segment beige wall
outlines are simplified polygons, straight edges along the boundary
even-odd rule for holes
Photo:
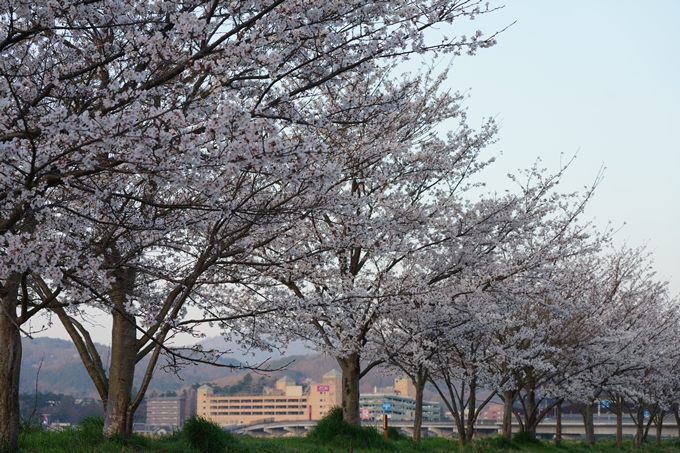
[[[315,383],[311,384],[309,394],[309,403],[311,407],[312,415],[312,420],[318,420],[324,417],[329,409],[335,406],[341,406],[342,402],[341,387],[341,377],[328,376],[328,374],[323,377],[321,384]]]
[[[407,377],[402,377],[397,379],[396,377],[394,387],[396,395],[404,396],[412,398],[415,398],[416,394],[416,390],[414,385],[412,381]]]
[[[330,372],[323,376],[322,383],[311,383],[308,394],[303,394],[302,386],[297,385],[291,380],[282,379],[277,382],[277,388],[264,395],[248,395],[230,396],[214,395],[211,388],[206,385],[200,387],[197,391],[197,415],[210,419],[223,426],[238,424],[252,424],[264,422],[310,420],[320,420],[332,406],[341,406],[341,379],[338,373]]]
[[[278,395],[272,396],[256,395],[224,396],[212,394],[211,390],[199,389],[197,395],[197,415],[208,418],[224,426],[236,424],[247,424],[276,421],[309,420],[310,414],[307,396],[297,395]]]

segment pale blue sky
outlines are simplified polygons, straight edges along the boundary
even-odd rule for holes
[[[463,56],[453,60],[448,86],[454,90],[469,91],[470,97],[465,103],[469,112],[469,124],[478,125],[483,117],[494,116],[502,127],[491,153],[504,152],[493,168],[484,172],[493,187],[509,172],[530,166],[539,155],[548,169],[556,169],[561,159],[578,152],[578,157],[565,179],[564,190],[573,190],[591,183],[603,163],[606,167],[605,176],[582,219],[593,219],[602,227],[610,220],[616,227],[627,223],[617,234],[617,241],[636,246],[646,243],[655,256],[655,266],[661,278],[670,280],[672,294],[680,294],[680,240],[678,229],[680,218],[680,179],[677,175],[680,165],[680,147],[677,138],[680,129],[680,1],[660,1],[644,2],[601,0],[584,1],[510,0],[502,10],[477,19],[472,25],[488,34],[518,21],[498,37],[498,44],[471,57]]]

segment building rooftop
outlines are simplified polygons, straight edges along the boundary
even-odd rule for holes
[[[284,383],[288,385],[295,385],[296,383],[294,380],[287,376],[285,376],[276,381],[277,384],[282,383]]]
[[[336,370],[337,369],[333,369],[322,376],[325,377],[323,378],[330,377],[334,378],[337,377],[342,377],[342,373]]]

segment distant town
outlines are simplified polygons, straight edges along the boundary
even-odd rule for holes
[[[180,427],[188,417],[194,414],[210,419],[228,429],[234,429],[247,425],[285,421],[313,421],[320,420],[332,406],[341,406],[341,373],[333,369],[324,374],[321,382],[313,382],[303,385],[286,376],[276,381],[275,387],[265,387],[260,394],[242,395],[224,395],[216,394],[212,386],[205,384],[180,396],[160,396],[147,398],[146,415],[146,423],[136,425],[135,429],[140,432],[155,433],[163,433]],[[374,422],[386,414],[393,420],[413,420],[415,413],[415,387],[407,377],[399,377],[394,380],[394,386],[387,389],[375,388],[373,393],[362,394],[360,398],[361,417],[363,421]],[[423,415],[424,420],[439,421],[443,417],[440,402],[424,402]]]

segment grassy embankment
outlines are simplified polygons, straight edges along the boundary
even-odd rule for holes
[[[206,422],[199,420],[170,435],[154,438],[137,435],[130,439],[117,439],[103,440],[101,433],[101,419],[87,419],[78,428],[59,432],[51,432],[43,430],[30,430],[22,434],[20,452],[29,453],[221,453],[229,452],[250,453],[440,453],[448,452],[463,453],[621,453],[629,452],[640,453],[680,453],[680,443],[676,441],[665,441],[660,448],[651,443],[636,447],[631,440],[626,440],[620,451],[612,439],[599,440],[595,446],[590,447],[576,441],[565,441],[558,447],[551,442],[539,441],[508,441],[498,436],[475,440],[471,445],[460,446],[457,441],[438,438],[425,438],[420,446],[415,444],[407,437],[393,435],[391,441],[385,442],[381,434],[370,428],[359,429],[350,427],[331,419],[320,422],[315,430],[306,437],[288,438],[255,438],[247,436],[233,436]]]

